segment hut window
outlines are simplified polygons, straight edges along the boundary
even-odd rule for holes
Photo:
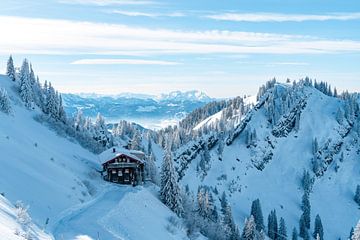
[[[129,173],[129,169],[125,169],[125,173]]]
[[[116,174],[116,170],[112,170],[112,174]]]
[[[119,171],[118,174],[118,176],[122,176],[122,171]]]

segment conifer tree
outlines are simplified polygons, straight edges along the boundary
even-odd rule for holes
[[[20,86],[19,93],[20,91],[20,96],[26,107],[30,109],[32,107],[33,97],[32,88],[30,82],[30,78],[29,65],[27,59],[24,59],[23,63],[21,67],[20,76]]]
[[[64,123],[66,123],[67,119],[66,117],[66,113],[63,106],[63,103],[61,94],[59,94],[59,99],[58,103],[59,101],[58,114],[58,120]]]
[[[236,240],[240,239],[240,236],[238,228],[235,223],[233,218],[231,208],[229,204],[226,204],[226,208],[221,211],[224,211],[223,222],[223,224],[226,230],[227,239],[232,240]]]
[[[75,117],[74,123],[74,127],[76,131],[82,132],[84,127],[85,127],[85,121],[83,115],[83,113],[81,109],[78,109]]]
[[[166,145],[163,162],[162,167],[161,175],[160,198],[165,205],[166,205],[174,212],[179,216],[183,216],[182,215],[184,211],[182,207],[182,202],[180,188],[177,181],[177,176],[173,166],[173,161],[171,151],[171,144],[168,142]]]
[[[268,234],[269,238],[275,240],[277,238],[278,232],[278,225],[277,220],[276,211],[275,209],[271,211],[268,217]]]
[[[141,135],[139,131],[140,130],[136,130],[130,143],[130,148],[133,150],[141,150]]]
[[[1,88],[0,91],[0,111],[6,113],[6,114],[10,114],[12,111],[12,109],[10,101],[7,93],[5,89]]]
[[[57,102],[56,98],[56,94],[55,90],[52,86],[50,82],[47,89],[46,98],[46,102],[45,109],[46,109],[45,113],[46,113],[51,117],[54,119],[57,119],[58,113]]]
[[[302,180],[302,184],[304,191],[305,192],[309,194],[310,194],[312,188],[313,182],[311,178],[310,173],[306,170],[304,170]]]
[[[261,200],[257,199],[252,202],[251,210],[251,214],[254,218],[256,225],[256,227],[257,231],[262,232],[260,231],[264,230],[264,223],[262,211],[260,201]]]
[[[301,216],[299,223],[299,236],[305,239],[306,235],[308,235],[308,231],[307,226],[305,222],[304,212]]]
[[[147,159],[147,168],[148,176],[150,179],[154,184],[158,184],[158,177],[157,168],[155,164],[155,156],[151,150],[150,154]]]
[[[298,240],[298,233],[296,228],[294,226],[292,234],[292,240]]]
[[[95,131],[94,135],[94,139],[98,142],[104,147],[109,147],[112,145],[110,139],[111,141],[109,134],[105,121],[105,120],[101,114],[99,112],[98,114],[95,123],[94,129]]]
[[[221,212],[224,216],[226,212],[226,208],[228,204],[226,196],[226,194],[227,193],[223,192],[221,198],[220,197]]]
[[[285,221],[281,216],[280,220],[280,224],[279,228],[278,235],[277,239],[280,240],[287,240],[287,231]]]
[[[256,224],[253,216],[252,215],[247,219],[246,219],[244,228],[242,234],[241,239],[244,240],[254,240],[256,235]]]
[[[12,55],[11,54],[7,62],[7,66],[6,75],[11,79],[9,80],[15,81],[16,79],[15,67],[14,66]]]
[[[313,237],[315,238],[319,237],[319,240],[324,240],[324,235],[323,228],[320,216],[318,215],[316,215],[315,222]]]
[[[301,209],[303,210],[304,222],[307,229],[310,229],[310,220],[311,222],[310,215],[310,210],[311,208],[309,198],[309,193],[305,192],[304,193],[302,198],[302,202]]]

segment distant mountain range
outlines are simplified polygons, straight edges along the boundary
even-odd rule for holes
[[[203,92],[194,90],[185,92],[177,91],[171,92],[166,94],[162,94],[158,96],[154,95],[127,93],[122,93],[114,95],[102,95],[93,93],[67,94],[63,94],[64,106],[67,113],[71,115],[75,113],[80,108],[86,116],[95,117],[97,113],[101,113],[106,118],[108,122],[116,122],[121,119],[138,122],[148,128],[158,128],[164,125],[180,120],[188,113],[199,107],[203,106],[207,103],[216,100],[210,97]]]

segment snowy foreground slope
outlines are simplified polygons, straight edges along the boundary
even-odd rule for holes
[[[271,210],[276,209],[277,216],[285,219],[287,225],[288,233],[295,227],[299,230],[299,219],[302,212],[300,207],[303,190],[301,186],[301,180],[304,170],[311,172],[315,182],[310,196],[311,208],[311,233],[313,230],[316,213],[320,215],[324,227],[325,239],[347,239],[351,228],[355,226],[360,217],[359,207],[353,199],[355,190],[360,181],[360,147],[358,133],[344,120],[341,125],[337,120],[337,113],[339,108],[344,110],[344,101],[338,98],[327,96],[312,87],[306,87],[301,90],[299,107],[299,126],[290,126],[284,131],[284,126],[287,120],[291,118],[291,113],[281,117],[279,122],[285,123],[273,126],[269,123],[267,103],[261,104],[244,118],[243,122],[247,122],[244,129],[237,137],[220,139],[210,150],[210,159],[206,165],[206,173],[199,171],[203,154],[198,154],[196,158],[190,162],[183,174],[181,184],[189,186],[195,196],[199,186],[207,186],[212,189],[216,199],[220,198],[222,192],[225,191],[231,203],[236,222],[242,229],[245,219],[249,216],[252,200],[260,199],[265,221]],[[315,137],[318,141],[319,151],[323,153],[330,151],[332,160],[326,168],[322,176],[314,176],[313,171],[313,143]],[[274,91],[282,92],[291,87],[286,85],[276,85]],[[220,112],[203,121],[198,127],[209,122],[216,120]],[[247,133],[255,130],[257,136],[249,142]],[[219,145],[223,145],[225,149],[219,154]],[[332,148],[337,149],[338,145],[340,150],[331,152]],[[197,143],[189,143],[190,148]],[[211,134],[217,138],[217,133]],[[216,204],[221,205],[218,200]]]
[[[9,201],[0,198],[0,228],[4,230],[0,234],[9,234],[4,239],[19,239],[15,234],[16,223],[10,203],[14,204],[18,201],[22,201],[25,206],[29,206],[29,214],[33,221],[37,225],[36,229],[42,229],[55,239],[105,239],[183,239],[184,235],[183,230],[173,227],[169,220],[174,215],[155,197],[156,192],[144,187],[133,188],[116,186],[103,181],[96,170],[100,169],[97,156],[82,148],[78,144],[58,135],[47,127],[34,120],[34,116],[40,113],[36,109],[31,111],[25,109],[19,97],[14,83],[4,76],[0,76],[0,87],[6,89],[10,97],[13,113],[9,115],[0,112],[0,159],[2,166],[0,170],[0,191]],[[37,238],[42,239],[51,238],[44,234],[38,233]],[[126,216],[126,221],[118,216]],[[170,227],[175,229],[169,231]]]
[[[18,216],[21,215],[18,209],[14,206],[7,200],[4,197],[0,196],[0,239],[13,240],[19,240],[24,239],[23,235],[26,231],[22,225],[18,220]],[[35,225],[30,222],[26,222],[30,234],[38,239],[47,240],[53,239],[49,235],[45,233],[41,230]],[[27,220],[26,218],[22,220]]]

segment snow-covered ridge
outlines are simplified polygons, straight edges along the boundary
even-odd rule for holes
[[[162,101],[168,100],[183,101],[196,101],[209,102],[213,100],[213,98],[211,98],[205,93],[197,90],[193,90],[191,91],[184,91],[186,92],[178,91],[174,91],[166,94],[162,94],[157,97],[157,100]]]
[[[315,180],[313,190],[310,195],[311,209],[311,231],[312,233],[315,215],[319,214],[324,225],[325,239],[347,238],[351,227],[355,226],[360,218],[360,214],[357,203],[353,200],[355,194],[356,186],[360,181],[359,175],[360,167],[359,161],[360,149],[360,121],[358,105],[360,101],[353,103],[352,101],[325,95],[314,87],[300,84],[295,86],[284,84],[276,84],[261,95],[259,101],[242,119],[228,135],[223,136],[218,132],[209,132],[198,141],[191,142],[179,149],[177,157],[177,166],[180,171],[181,183],[188,186],[196,194],[199,187],[205,186],[213,190],[214,198],[218,198],[223,191],[229,196],[237,223],[241,226],[248,216],[252,200],[259,198],[263,208],[264,220],[271,210],[276,209],[277,215],[284,218],[289,232],[294,226],[298,229],[300,216],[302,211],[300,207],[302,191],[301,180],[304,170],[310,171]],[[200,122],[205,125],[219,118],[219,112]],[[314,139],[318,140],[318,147],[314,155],[313,151]],[[204,142],[207,143],[208,148],[204,148]],[[342,115],[338,114],[340,108]],[[322,171],[320,175],[315,172]],[[336,220],[340,218],[342,223]]]
[[[164,93],[157,95],[126,92],[117,94],[110,94],[88,93],[64,93],[65,95],[69,95],[78,96],[84,98],[96,98],[94,99],[103,98],[110,98],[117,99],[121,98],[132,99],[150,99],[160,101],[166,101],[170,100],[181,101],[201,101],[208,102],[214,99],[210,97],[205,93],[197,90],[193,90],[189,91],[173,91],[168,93]]]

